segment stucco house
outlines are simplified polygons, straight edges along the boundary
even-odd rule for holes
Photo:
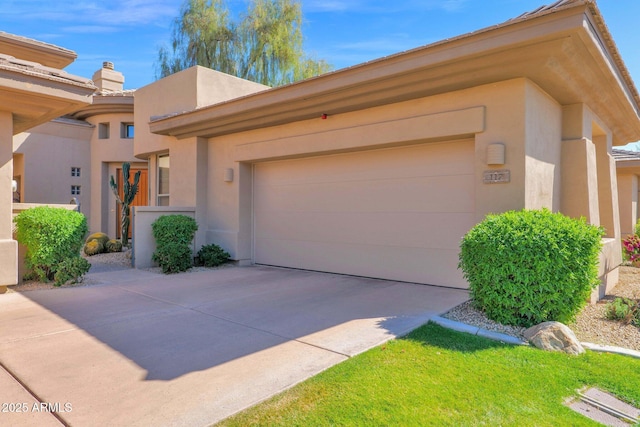
[[[219,243],[240,263],[255,263],[462,288],[468,287],[457,266],[460,237],[487,214],[525,208],[547,208],[603,226],[606,232],[600,266],[602,281],[600,296],[617,281],[617,268],[621,262],[618,193],[612,147],[640,139],[640,98],[594,0],[563,0],[492,27],[282,87],[270,89],[198,66],[158,81],[136,92],[134,156],[149,161],[151,207],[136,209],[134,242],[136,266],[150,265],[149,220],[164,212],[190,212],[200,223],[195,245]]]
[[[134,90],[124,90],[124,76],[114,69],[113,63],[107,61],[93,76],[93,81],[97,89],[91,98],[91,103],[61,117],[14,136],[14,179],[18,184],[18,193],[22,203],[62,204],[74,199],[80,204],[80,211],[86,215],[91,232],[102,231],[113,237],[120,238],[119,212],[114,195],[109,187],[109,176],[117,177],[121,182],[121,166],[124,161],[132,163],[132,172],[140,170],[142,174],[139,192],[134,204],[146,205],[148,193],[147,182],[147,162],[142,162],[133,156],[134,120]]]
[[[52,45],[21,37],[0,32],[0,275],[0,286],[17,284],[18,274],[18,243],[12,238],[13,188],[14,169],[13,164],[13,139],[15,135],[77,110],[91,102],[91,96],[96,89],[91,80],[69,74],[62,70],[76,59],[75,52]]]

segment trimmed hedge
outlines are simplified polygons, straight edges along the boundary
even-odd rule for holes
[[[41,206],[26,210],[17,215],[14,220],[17,226],[16,239],[27,248],[25,260],[26,267],[32,270],[36,279],[45,281],[54,280],[55,274],[64,261],[80,257],[80,251],[84,242],[84,236],[87,232],[86,217],[80,213],[62,208],[56,208],[45,206]]]
[[[570,322],[584,305],[592,290],[599,284],[598,273],[598,261],[603,232],[602,228],[587,224],[584,218],[577,220],[545,210],[533,210],[513,211],[497,215],[489,215],[464,236],[460,246],[459,265],[470,285],[471,296],[477,308],[485,312],[488,317],[503,324],[529,326],[550,320]]]
[[[185,271],[193,265],[193,256],[191,245],[198,227],[196,220],[185,215],[163,215],[152,223],[152,229],[156,244],[156,250],[152,256],[152,260],[160,266],[165,274],[174,273]]]

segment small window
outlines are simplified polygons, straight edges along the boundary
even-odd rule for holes
[[[71,195],[80,195],[81,193],[81,186],[77,185],[72,185],[71,188]]]
[[[71,167],[71,176],[74,177],[80,177],[81,175],[81,168],[79,167]]]
[[[133,139],[134,137],[134,125],[131,123],[122,123],[121,126],[121,138],[124,139]]]
[[[169,185],[170,159],[169,155],[158,156],[158,179],[157,202],[157,206],[169,206]]]
[[[107,123],[99,123],[98,128],[99,135],[99,139],[109,139],[110,137],[110,125],[107,121]]]

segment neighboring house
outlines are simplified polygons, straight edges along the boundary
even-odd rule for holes
[[[13,157],[13,136],[79,109],[91,102],[91,96],[96,88],[90,80],[69,74],[61,70],[75,60],[76,54],[69,50],[30,39],[0,32],[0,286],[16,284],[18,277],[18,246],[12,235],[13,189],[14,166]]]
[[[121,184],[121,166],[124,161],[132,163],[132,173],[141,170],[142,175],[140,189],[134,205],[146,205],[148,193],[147,182],[147,161],[142,162],[133,156],[134,121],[133,117],[134,91],[123,89],[124,77],[120,72],[114,70],[112,63],[106,62],[92,77],[98,91],[93,95],[91,104],[78,109],[65,116],[16,135],[14,139],[14,179],[18,184],[22,203],[67,203],[76,199],[80,204],[80,211],[87,216],[90,232],[102,231],[115,238],[120,238],[120,211],[108,182],[112,175]]]
[[[463,288],[468,286],[457,267],[460,237],[489,213],[526,208],[548,208],[604,226],[606,236],[600,265],[602,282],[599,295],[615,284],[621,259],[617,185],[612,147],[640,139],[639,96],[594,1],[564,0],[496,26],[272,90],[198,66],[166,78],[136,91],[134,155],[149,160],[150,204],[158,207],[137,210],[136,233],[149,233],[145,215],[191,209],[199,224],[196,245],[220,243],[238,261]],[[137,267],[151,263],[149,245],[134,243]]]
[[[635,225],[639,218],[638,205],[638,178],[640,175],[640,152],[630,151],[618,149],[613,149],[613,155],[616,161],[616,165],[620,219],[622,238],[635,233]]]

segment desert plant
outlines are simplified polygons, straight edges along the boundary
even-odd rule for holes
[[[185,271],[192,266],[192,252],[191,245],[198,227],[196,221],[192,218],[185,215],[163,215],[152,223],[152,230],[156,243],[156,250],[152,257],[153,261],[157,263],[162,268],[164,273],[172,273]]]
[[[633,324],[640,327],[640,302],[634,300],[629,298],[618,297],[606,305],[605,315],[607,319],[612,320],[620,321],[624,324]]]
[[[101,241],[96,239],[97,240],[92,240],[87,242],[84,246],[84,252],[87,256],[91,256],[99,254],[104,252],[105,248]]]
[[[115,239],[111,239],[106,242],[105,247],[106,252],[114,253],[115,252],[121,252],[123,247],[121,241]]]
[[[138,191],[138,187],[141,171],[136,171],[134,178],[134,182],[130,183],[129,179],[130,175],[130,163],[124,162],[122,166],[123,180],[123,197],[121,198],[115,181],[113,175],[110,178],[110,186],[115,196],[117,201],[121,206],[121,241],[124,246],[128,246],[128,237],[130,222],[130,205],[133,201]]]
[[[107,234],[100,232],[95,233],[91,234],[86,238],[85,242],[87,243],[93,240],[97,240],[104,245],[110,240]]]
[[[225,251],[219,246],[215,244],[211,244],[202,246],[197,255],[198,264],[202,266],[211,267],[215,267],[227,262],[230,258],[230,254]]]
[[[587,299],[594,287],[598,285],[598,259],[603,231],[600,227],[587,224],[584,218],[578,220],[545,210],[513,211],[498,215],[489,215],[465,235],[460,245],[459,266],[470,285],[471,295],[475,305],[486,313],[489,318],[505,324],[528,326],[550,320],[567,322],[574,318]]]
[[[90,270],[91,264],[86,259],[79,257],[75,257],[73,258],[68,258],[60,263],[54,275],[54,285],[59,286],[63,285],[69,281],[73,283],[81,282],[84,275]]]
[[[80,213],[62,208],[54,208],[46,206],[41,206],[25,210],[14,218],[17,228],[16,239],[26,247],[25,263],[27,268],[33,270],[33,277],[39,280],[53,280],[56,272],[64,260],[80,257],[80,250],[84,241],[84,236],[87,232],[86,217]]]

